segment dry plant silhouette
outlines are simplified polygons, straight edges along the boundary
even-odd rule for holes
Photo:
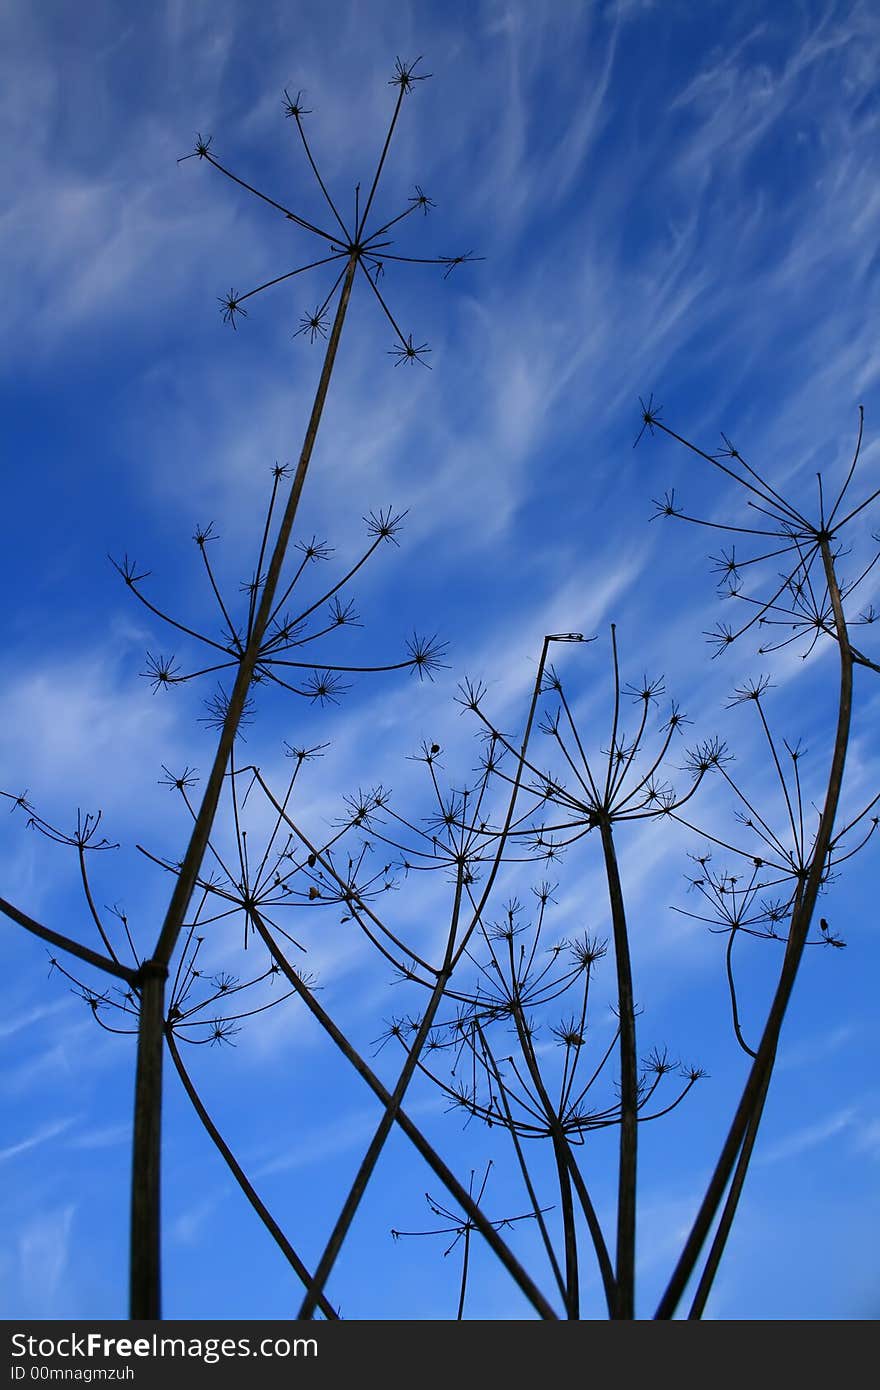
[[[458,699],[477,740],[476,766],[465,779],[447,772],[439,742],[421,745],[427,803],[404,807],[380,784],[349,796],[329,833],[316,832],[298,810],[300,791],[319,777],[322,746],[286,746],[291,772],[282,786],[247,758],[245,733],[265,688],[320,705],[337,703],[356,676],[400,672],[428,679],[446,662],[446,645],[436,634],[412,633],[401,654],[378,653],[359,666],[333,660],[332,634],[360,624],[347,586],[378,550],[395,545],[404,518],[387,506],[368,515],[362,556],[321,582],[333,552],[321,539],[296,537],[297,516],[354,286],[362,282],[393,334],[393,365],[428,365],[429,345],[401,328],[384,287],[386,270],[401,264],[436,265],[446,278],[475,255],[406,256],[393,249],[404,222],[434,207],[420,185],[396,216],[375,215],[382,176],[404,103],[429,74],[397,59],[390,124],[370,179],[353,190],[353,217],[330,194],[312,153],[301,92],[283,96],[331,223],[321,228],[230,171],[201,134],[191,154],[321,243],[323,254],[246,292],[231,289],[219,299],[223,319],[235,330],[257,294],[309,271],[326,276],[294,334],[324,348],[323,363],[297,466],[273,465],[268,500],[238,594],[226,592],[211,556],[220,540],[209,525],[192,537],[217,616],[209,632],[152,602],[146,572],[126,555],[112,562],[133,597],[183,642],[184,656],[150,650],[142,674],[158,693],[195,680],[206,683],[203,723],[219,737],[203,784],[190,766],[162,769],[162,780],[179,803],[186,831],[173,856],[138,846],[170,883],[167,912],[152,932],[120,910],[99,911],[90,864],[112,848],[99,813],[79,813],[71,830],[49,823],[24,793],[2,793],[30,827],[76,855],[93,946],[38,922],[19,906],[0,899],[3,914],[50,945],[52,969],[76,990],[100,1028],[137,1037],[131,1192],[131,1317],[161,1317],[162,1087],[165,1052],[206,1132],[303,1290],[298,1317],[340,1317],[332,1296],[332,1272],[393,1129],[399,1129],[441,1185],[427,1201],[440,1226],[393,1236],[443,1235],[446,1255],[461,1250],[456,1317],[464,1317],[473,1242],[485,1241],[540,1318],[582,1317],[585,1251],[592,1252],[609,1318],[636,1316],[639,1130],[688,1103],[705,1075],[687,1037],[684,1063],[659,1038],[642,1039],[640,978],[620,860],[620,844],[649,825],[691,836],[690,896],[680,910],[722,937],[733,1035],[747,1059],[743,1089],[701,1204],[654,1316],[673,1317],[692,1278],[697,1280],[688,1316],[701,1316],[721,1260],[754,1149],[785,1015],[806,947],[845,945],[816,909],[822,890],[875,833],[880,795],[852,806],[844,798],[844,767],[852,726],[854,671],[880,668],[851,638],[875,613],[852,602],[879,557],[867,552],[854,580],[840,577],[847,545],[865,546],[861,517],[880,490],[853,502],[859,447],[829,506],[821,476],[814,510],[788,499],[726,439],[721,453],[707,453],[668,427],[652,398],[642,404],[642,430],[676,440],[734,487],[729,521],[692,517],[667,493],[655,515],[723,530],[731,545],[713,561],[727,599],[744,617],[708,634],[716,657],[758,632],[762,657],[801,644],[805,658],[823,641],[837,647],[836,714],[826,769],[804,783],[802,745],[774,728],[771,676],[734,677],[730,704],[747,706],[759,724],[776,798],[766,805],[736,771],[727,744],[711,733],[689,742],[690,715],[666,691],[665,677],[638,672],[616,633],[557,632],[545,637],[531,694],[516,732],[502,730],[480,681],[463,680]],[[188,1059],[193,1048],[231,1043],[241,1029],[288,1005],[306,1009],[377,1101],[374,1132],[314,1268],[269,1209],[206,1107]],[[375,1055],[368,1060],[322,1004],[307,955],[314,922],[361,931],[398,985],[399,1008],[376,1026]],[[490,1169],[463,1182],[404,1106],[414,1083],[470,1124],[485,1126],[521,1186],[522,1203],[502,1217],[488,1200]],[[583,917],[608,916],[611,934],[562,935],[552,922],[559,878],[580,855],[603,887],[604,903],[585,897]],[[776,953],[772,1002],[761,1019],[743,1001],[736,970],[740,951],[757,940]],[[591,1135],[617,1129],[616,1216],[608,1230],[592,1194]],[[611,977],[615,1019],[609,1041],[594,1042],[595,980]],[[539,1258],[526,1268],[505,1236],[523,1224],[539,1233]],[[701,817],[702,792],[708,783],[728,795],[729,821]],[[578,713],[583,689],[608,691],[603,727]],[[240,974],[219,968],[211,958],[232,933],[241,953]],[[529,900],[509,892],[509,876],[534,871]],[[409,929],[385,905],[396,892],[408,903]],[[419,896],[432,883],[430,932]],[[396,1055],[400,1064],[388,1081],[379,1072]]]

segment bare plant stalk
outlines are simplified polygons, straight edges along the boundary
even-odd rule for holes
[[[166,1026],[165,1038],[175,1067],[186,1092],[200,1120],[215,1146],[222,1156],[243,1193],[302,1283],[308,1287],[311,1281],[310,1273],[261,1199],[210,1116],[183,1062],[171,1028]],[[328,1320],[338,1320],[338,1313],[322,1295],[318,1300],[318,1305]]]
[[[456,1320],[462,1320],[466,1293],[469,1268],[470,1242],[471,1225],[465,1227],[463,1242],[464,1246],[462,1270],[458,1308]]]
[[[563,1134],[553,1134],[553,1144],[562,1211],[566,1268],[566,1311],[569,1319],[576,1320],[580,1318],[580,1302],[577,1239],[568,1162],[568,1144]]]
[[[142,1007],[135,1092],[135,1118],[132,1178],[131,1280],[131,1318],[160,1318],[159,1263],[159,1171],[161,1127],[162,1028],[164,1024],[164,983],[169,962],[179,936],[208,843],[228,765],[277,590],[281,572],[322,415],[357,265],[354,253],[349,260],[300,457],[274,548],[251,635],[239,665],[212,767],[149,969],[143,978],[150,981],[150,1008]]]
[[[759,1093],[715,1235],[688,1316],[689,1320],[701,1318],[727,1242],[742,1192],[764,1109],[772,1071],[772,1061],[762,1088]],[[802,892],[799,885],[793,904],[792,917],[797,913],[801,902]],[[738,1040],[753,1058],[757,1055],[744,1044],[734,1012],[735,1026]],[[728,952],[728,976],[731,986],[731,997],[735,998]],[[786,948],[786,956],[791,948],[791,939]]]
[[[580,1202],[589,1231],[596,1251],[609,1317],[613,1317],[616,1298],[616,1289],[613,1270],[599,1221],[582,1175],[569,1145],[568,1152],[568,1160],[571,1177]]]
[[[741,1195],[763,1112],[771,1074],[769,1069],[759,1095],[755,1110],[750,1120],[724,1207],[688,1316],[689,1320],[701,1318],[719,1266],[733,1222]]]
[[[489,895],[501,862],[503,851],[513,818],[535,711],[543,682],[543,674],[551,640],[569,640],[546,636],[544,641],[517,768],[504,825],[499,835],[497,851],[480,900],[474,911],[470,925],[457,944],[457,938],[463,886],[463,867],[458,871],[451,924],[443,964],[433,988],[429,1003],[411,1047],[388,1108],[382,1118],[356,1176],[315,1273],[314,1279],[300,1309],[299,1318],[309,1318],[314,1308],[314,1293],[324,1287],[391,1130],[410,1083],[417,1070],[422,1052],[456,962],[466,947]]]
[[[494,1253],[540,1316],[555,1321],[556,1315],[544,1296],[463,1186],[433,1148],[420,1130],[402,1109],[397,1108],[396,1122],[485,1239]],[[259,913],[253,912],[254,924],[273,958],[314,1017],[384,1106],[391,1107],[392,1095],[322,1007],[291,966],[266,927]]]
[[[434,986],[430,1001],[388,1104],[358,1171],[312,1279],[309,1284],[298,1314],[299,1319],[310,1319],[320,1294],[332,1269],[397,1116],[408,1086],[417,1068],[419,1058],[442,999],[449,976],[448,962]],[[459,881],[454,915],[457,919],[461,886]],[[454,939],[455,929],[453,925],[447,953],[447,961]]]
[[[481,1026],[478,1021],[475,1026],[484,1055],[487,1059],[493,1075],[523,1180],[551,1267],[563,1302],[566,1296],[566,1287],[538,1200],[521,1145],[514,1123],[506,1088],[500,1070]],[[569,1148],[569,1163],[573,1162]],[[599,1236],[601,1243],[602,1237],[600,1229]]]
[[[828,590],[833,609],[840,657],[840,689],[836,735],[824,804],[801,903],[792,918],[789,944],[757,1054],[719,1159],[681,1255],[655,1313],[655,1319],[672,1318],[693,1271],[729,1181],[747,1131],[756,1114],[759,1098],[769,1083],[785,1013],[789,1003],[825,868],[841,789],[851,721],[853,677],[853,657],[828,535],[822,534],[819,542]]]
[[[617,1228],[615,1318],[627,1319],[634,1318],[638,1078],[634,1002],[626,914],[611,824],[603,818],[600,828],[613,928],[618,989],[618,1010],[620,1026],[621,1115]]]
[[[560,1193],[566,1273],[565,1278],[565,1303],[567,1318],[579,1319],[579,1276],[576,1232],[569,1169],[569,1144],[544,1084],[520,1001],[515,999],[513,1016],[522,1054],[546,1115],[551,1134]]]
[[[357,256],[352,254],[349,261],[303,445],[269,566],[251,636],[240,662],[215,758],[154,955],[167,964],[176,943],[208,842],[230,756],[272,608],[306,476],[317,436],[356,270]]]
[[[140,970],[140,1004],[134,1110],[130,1253],[130,1291],[131,1317],[157,1321],[161,1316],[161,1234],[160,1213],[162,1071],[164,1032],[164,1003],[167,968],[159,962],[149,961]]]

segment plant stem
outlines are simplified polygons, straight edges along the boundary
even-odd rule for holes
[[[467,1191],[436,1152],[419,1129],[401,1108],[397,1110],[396,1122],[485,1239],[496,1256],[541,1317],[555,1321],[556,1315],[540,1291]],[[259,915],[254,913],[255,925],[268,950],[311,1013],[384,1106],[388,1107],[392,1099],[391,1094],[326,1012],[287,961]]]
[[[852,707],[853,661],[839,587],[828,539],[822,538],[820,546],[833,611],[840,658],[840,687],[837,728],[825,800],[801,903],[793,915],[788,946],[775,995],[756,1056],[726,1140],[691,1231],[655,1314],[659,1320],[672,1317],[694,1268],[725,1191],[748,1129],[756,1113],[759,1097],[769,1084],[785,1012],[790,999],[825,869],[841,789],[848,742]]]
[[[131,1195],[130,1278],[130,1318],[140,1320],[158,1320],[161,1316],[161,1218],[160,1193],[162,1078],[166,965],[150,960],[140,968],[140,1010],[135,1087]]]
[[[595,1249],[601,1275],[609,1317],[613,1317],[616,1297],[614,1274],[599,1220],[573,1153],[570,1144],[568,1150],[568,1161],[571,1177],[580,1202]]]
[[[755,1110],[751,1117],[725,1204],[688,1316],[689,1321],[701,1318],[733,1223],[758,1131],[770,1080],[770,1070],[759,1093]]]
[[[164,981],[208,844],[230,758],[272,607],[323,411],[357,265],[356,255],[350,256],[299,461],[273,551],[256,618],[236,676],[209,778],[151,961],[142,970],[145,988],[149,979],[157,981],[148,988],[150,1008],[142,994],[135,1096],[134,1162],[132,1180],[131,1275],[132,1317],[159,1318],[160,1300],[159,1240],[160,1224],[159,1187],[162,1037],[164,1018]]]
[[[578,1320],[580,1316],[579,1276],[577,1243],[568,1159],[568,1144],[563,1133],[553,1133],[554,1156],[557,1170],[563,1223],[566,1272],[566,1311],[569,1319]]]
[[[507,1095],[507,1090],[498,1065],[479,1022],[476,1022],[476,1028],[484,1055],[495,1079],[498,1095],[504,1110],[507,1131],[510,1134],[528,1196],[561,1297],[564,1302],[566,1295],[565,1284],[542,1213],[517,1132]]]
[[[4,899],[0,897],[0,912],[33,934],[62,950],[71,954],[93,966],[132,984],[137,977],[137,971],[99,953],[43,925]]]
[[[542,1078],[515,981],[515,972],[512,967],[511,977],[514,982],[514,1004],[512,1014],[522,1054],[540,1102],[544,1110],[553,1146],[559,1186],[566,1268],[564,1298],[567,1318],[579,1319],[579,1281],[577,1244],[568,1160],[569,1144]]]
[[[262,1201],[220,1133],[203,1103],[181,1058],[172,1030],[166,1026],[165,1038],[175,1067],[186,1092],[202,1124],[226,1163],[242,1191],[302,1283],[307,1286],[311,1283],[311,1275]],[[322,1295],[318,1300],[321,1310],[329,1320],[338,1320],[338,1314]]]
[[[600,828],[614,935],[620,1029],[621,1089],[621,1130],[620,1134],[616,1264],[616,1294],[614,1318],[633,1319],[634,1313],[638,1082],[635,1019],[631,965],[624,901],[611,825],[607,818],[602,818]]]
[[[760,1091],[739,1156],[733,1178],[703,1272],[700,1279],[688,1317],[691,1321],[701,1317],[727,1242],[741,1195],[763,1112],[772,1070],[772,1062]],[[792,913],[792,919],[796,914],[802,901],[802,891],[800,885],[796,893]],[[791,948],[791,939],[785,951],[787,956]],[[746,1048],[753,1058],[757,1055],[750,1049]],[[742,1041],[737,1024],[737,1038]]]
[[[213,824],[228,763],[267,626],[322,415],[355,274],[357,259],[354,255],[349,260],[300,457],[276,540],[251,635],[240,662],[213,764],[154,955],[167,963],[175,946],[204,855]]]
[[[390,1101],[368,1148],[318,1265],[299,1312],[300,1319],[309,1318],[313,1312],[316,1295],[322,1291],[389,1135],[411,1080],[415,1073],[451,974],[451,959],[457,931],[462,897],[463,873],[460,869],[458,875],[449,931],[443,965],[432,991],[428,1005],[408,1053]]]
[[[358,1170],[351,1188],[307,1290],[298,1314],[299,1319],[311,1318],[318,1297],[328,1278],[398,1114],[407,1089],[417,1067],[421,1052],[442,999],[449,976],[447,967],[439,976],[421,1024],[384,1113]]]
[[[462,1320],[466,1293],[469,1265],[471,1227],[469,1223],[465,1228],[464,1239],[464,1249],[459,1301],[457,1313],[457,1320]]]

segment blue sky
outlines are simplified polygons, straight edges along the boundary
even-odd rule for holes
[[[291,334],[331,287],[326,270],[260,294],[235,332],[221,322],[217,296],[245,290],[318,256],[308,235],[187,154],[200,131],[226,166],[311,219],[325,214],[280,94],[305,89],[315,158],[342,208],[371,177],[393,104],[393,61],[421,55],[430,78],[408,96],[376,202],[385,222],[422,186],[437,207],[404,222],[396,250],[411,256],[480,255],[444,280],[435,266],[387,266],[382,290],[404,332],[429,345],[431,370],[394,364],[392,330],[365,283],[353,299],[297,532],[327,538],[341,567],[361,553],[365,515],[382,506],[408,512],[398,548],[384,546],[351,590],[364,624],[339,651],[399,660],[412,630],[449,640],[449,668],[421,685],[408,672],[360,678],[338,707],[266,698],[245,749],[269,777],[283,775],[282,741],[332,746],[305,770],[301,817],[320,834],[351,790],[381,781],[418,809],[420,740],[439,742],[452,786],[472,775],[475,731],[453,700],[462,676],[482,679],[499,726],[519,727],[545,632],[578,630],[599,640],[567,653],[564,668],[585,727],[599,744],[609,714],[609,623],[616,622],[626,679],[661,672],[703,736],[722,734],[754,787],[772,794],[750,711],[725,709],[732,687],[769,673],[775,728],[809,747],[808,796],[820,788],[836,674],[830,643],[802,663],[796,648],[762,659],[748,636],[716,662],[701,635],[723,617],[707,555],[719,546],[697,528],[651,520],[652,500],[670,487],[701,515],[739,517],[743,500],[667,438],[645,439],[634,452],[639,394],[653,393],[671,427],[713,449],[723,429],[787,496],[812,500],[817,469],[840,486],[865,406],[862,488],[878,477],[879,17],[867,4],[507,3],[277,3],[29,4],[11,0],[0,20],[5,177],[0,242],[5,272],[2,365],[5,608],[0,687],[0,782],[57,824],[99,807],[116,850],[96,866],[96,899],[123,906],[142,942],[162,917],[168,881],[134,847],[175,857],[187,820],[159,780],[162,765],[207,767],[212,735],[197,722],[211,685],[150,692],[144,652],[190,657],[127,592],[105,557],[127,552],[153,574],[145,593],[192,625],[215,620],[191,532],[214,520],[218,572],[231,595],[253,567],[272,463],[296,458],[319,367],[321,346]],[[740,1218],[707,1315],[719,1318],[869,1318],[880,1308],[876,1229],[880,1118],[872,843],[829,891],[822,908],[848,949],[806,953]],[[124,1317],[131,1040],[100,1032],[34,941],[8,926],[0,997],[2,1221],[0,1296],[7,1317]],[[621,844],[644,1047],[662,1044],[711,1073],[676,1113],[643,1131],[639,1312],[649,1316],[710,1169],[746,1068],[730,1027],[721,940],[671,909],[685,906],[686,839],[651,827]],[[212,1111],[307,1262],[315,1263],[376,1118],[371,1097],[297,1010],[252,1021],[230,1048],[195,1048],[191,1066]],[[290,1274],[231,1185],[168,1069],[165,1316],[285,1317],[299,1302]],[[392,1242],[389,1231],[431,1225],[422,1192],[437,1182],[395,1137],[335,1273],[330,1292],[347,1317],[454,1317],[458,1273],[435,1240]],[[420,1007],[390,989],[388,969],[335,921],[306,940],[323,1001],[368,1054],[389,1013]],[[49,924],[96,945],[68,857],[3,813],[2,894]],[[500,1217],[524,1206],[499,1136],[447,1113],[434,1093],[415,1086],[409,1106],[462,1176],[495,1158],[488,1202]],[[608,929],[597,864],[586,853],[560,866],[554,933]],[[877,678],[859,671],[847,807],[877,792]],[[486,1319],[529,1315],[508,1277],[477,1249],[468,1311]],[[393,912],[433,940],[449,886],[403,882]],[[747,1007],[755,1019],[777,957],[765,941],[743,954]],[[601,1214],[613,1210],[612,1146],[601,1133],[587,1162]],[[217,968],[241,969],[240,934],[214,941]],[[729,826],[730,803],[711,787],[700,815]],[[607,1036],[612,971],[606,963],[594,1029]],[[585,1253],[585,1309],[601,1316],[598,1281]],[[526,1225],[510,1237],[523,1259],[542,1259]],[[388,1047],[375,1063],[387,1081],[399,1064]],[[517,870],[498,901],[532,881]],[[870,547],[870,515],[853,540]]]

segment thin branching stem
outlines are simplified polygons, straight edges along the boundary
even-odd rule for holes
[[[401,81],[398,90],[398,95],[387,133],[372,182],[356,232],[356,240],[361,241],[366,223],[378,186],[404,98],[408,87]]]
[[[756,1055],[755,1051],[745,1042],[741,1029],[732,961],[732,955],[734,943],[738,928],[735,923],[730,931],[725,956],[726,968],[731,1004],[733,1026],[737,1040],[741,1048],[754,1059]]]
[[[346,241],[350,242],[350,235],[340,216],[320,174],[311,152],[299,112],[294,112],[294,119],[310,166],[314,174],[322,193],[340,228]]]
[[[348,305],[357,261],[353,256],[349,261],[344,287],[327,347],[317,390],[303,445],[262,593],[258,614],[234,684],[210,776],[155,951],[155,959],[167,963],[175,945],[205,850],[218,803],[223,781],[264,635],[271,613],[283,563],[318,431]]]
[[[561,1296],[564,1302],[566,1294],[565,1283],[547,1228],[513,1119],[505,1085],[498,1066],[480,1023],[475,1020],[475,1031],[480,1039],[481,1049],[495,1079],[497,1092],[504,1112],[507,1130],[511,1137],[521,1174],[552,1270]]]
[[[172,1060],[182,1084],[203,1126],[247,1199],[301,1282],[307,1287],[311,1279],[310,1273],[256,1191],[213,1121],[202,1100],[182,1059],[171,1027],[166,1027],[165,1033],[166,1041]],[[339,1316],[323,1295],[319,1300],[320,1309],[329,1320],[336,1320]]]
[[[211,165],[228,178],[264,202],[273,207],[305,230],[309,231],[332,243],[336,240],[332,235],[322,230],[262,192],[233,173],[206,151],[201,157],[206,158]]]
[[[544,1296],[458,1180],[404,1111],[397,1108],[396,1122],[486,1240],[490,1247],[526,1297],[541,1317],[553,1320],[557,1316]],[[338,1048],[386,1108],[392,1103],[391,1094],[316,999],[313,993],[292,968],[267,929],[259,914],[255,914],[255,925],[272,956],[309,1010]]]
[[[323,1290],[391,1131],[427,1041],[451,971],[451,961],[460,917],[462,892],[462,871],[458,875],[443,966],[439,973],[427,1006],[392,1095],[359,1168],[300,1308],[299,1319],[311,1318],[319,1292]]]
[[[514,992],[513,1017],[521,1050],[550,1131],[559,1188],[563,1229],[563,1246],[565,1254],[565,1302],[567,1317],[576,1321],[580,1315],[579,1272],[577,1242],[568,1159],[569,1144],[543,1081],[527,1023],[524,1016],[511,957],[511,975]],[[512,940],[508,944],[512,955]]]
[[[574,1155],[569,1145],[567,1155],[571,1178],[578,1196],[597,1256],[609,1318],[613,1318],[617,1299],[617,1292],[614,1272],[602,1230],[594,1206]]]

